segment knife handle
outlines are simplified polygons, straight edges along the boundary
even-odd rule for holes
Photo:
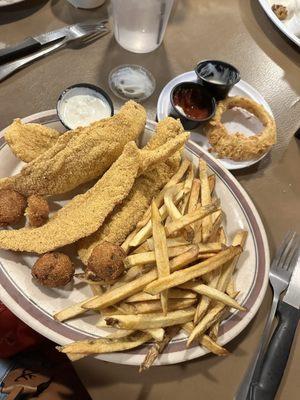
[[[17,58],[28,54],[38,50],[42,47],[40,43],[38,41],[31,37],[29,37],[22,42],[15,45],[0,50],[0,64],[2,64]]]
[[[250,400],[272,400],[274,399],[281,381],[289,356],[290,351],[299,319],[300,314],[299,310],[286,303],[280,301],[278,306],[277,313],[279,321],[266,352],[261,374],[257,382],[253,382],[250,389]]]

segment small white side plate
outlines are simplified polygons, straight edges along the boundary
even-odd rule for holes
[[[261,125],[259,121],[248,113],[243,115],[239,112],[229,111],[224,114],[224,124],[230,132],[240,131],[249,136],[260,131]],[[171,106],[170,99],[170,95],[172,88],[180,82],[189,81],[194,81],[198,80],[194,71],[190,71],[179,75],[170,81],[169,81],[160,94],[157,105],[157,119],[159,121],[170,115]],[[260,93],[245,81],[241,80],[232,89],[229,94],[231,96],[240,96],[247,97],[262,105],[271,116],[273,116],[272,110]],[[245,161],[235,161],[225,158],[219,159],[223,166],[229,170],[232,170],[245,168],[256,163],[266,156],[267,153],[256,159]],[[206,137],[202,132],[202,127],[198,127],[191,132],[191,139],[203,148],[208,151],[210,146]]]

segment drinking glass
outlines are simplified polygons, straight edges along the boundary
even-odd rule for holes
[[[152,51],[159,47],[162,42],[174,0],[111,0],[111,12],[113,20],[115,38],[120,45],[127,50],[137,53],[147,53]]]

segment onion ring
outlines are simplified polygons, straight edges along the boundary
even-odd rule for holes
[[[263,106],[250,99],[238,96],[230,97],[219,102],[217,108],[215,115],[209,122],[205,132],[208,138],[211,147],[210,151],[215,152],[219,158],[228,158],[237,161],[243,161],[257,158],[266,153],[276,141],[276,126],[274,120],[264,108]],[[260,120],[264,128],[259,133],[249,137],[245,136],[243,133],[237,132],[231,135],[221,121],[222,116],[225,111],[234,107],[238,107],[246,110]]]

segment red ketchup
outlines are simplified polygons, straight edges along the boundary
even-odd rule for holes
[[[210,114],[210,110],[205,106],[203,98],[200,91],[195,87],[190,87],[188,88],[180,88],[174,93],[173,98],[174,105],[181,107],[187,117],[198,120],[206,119]]]

